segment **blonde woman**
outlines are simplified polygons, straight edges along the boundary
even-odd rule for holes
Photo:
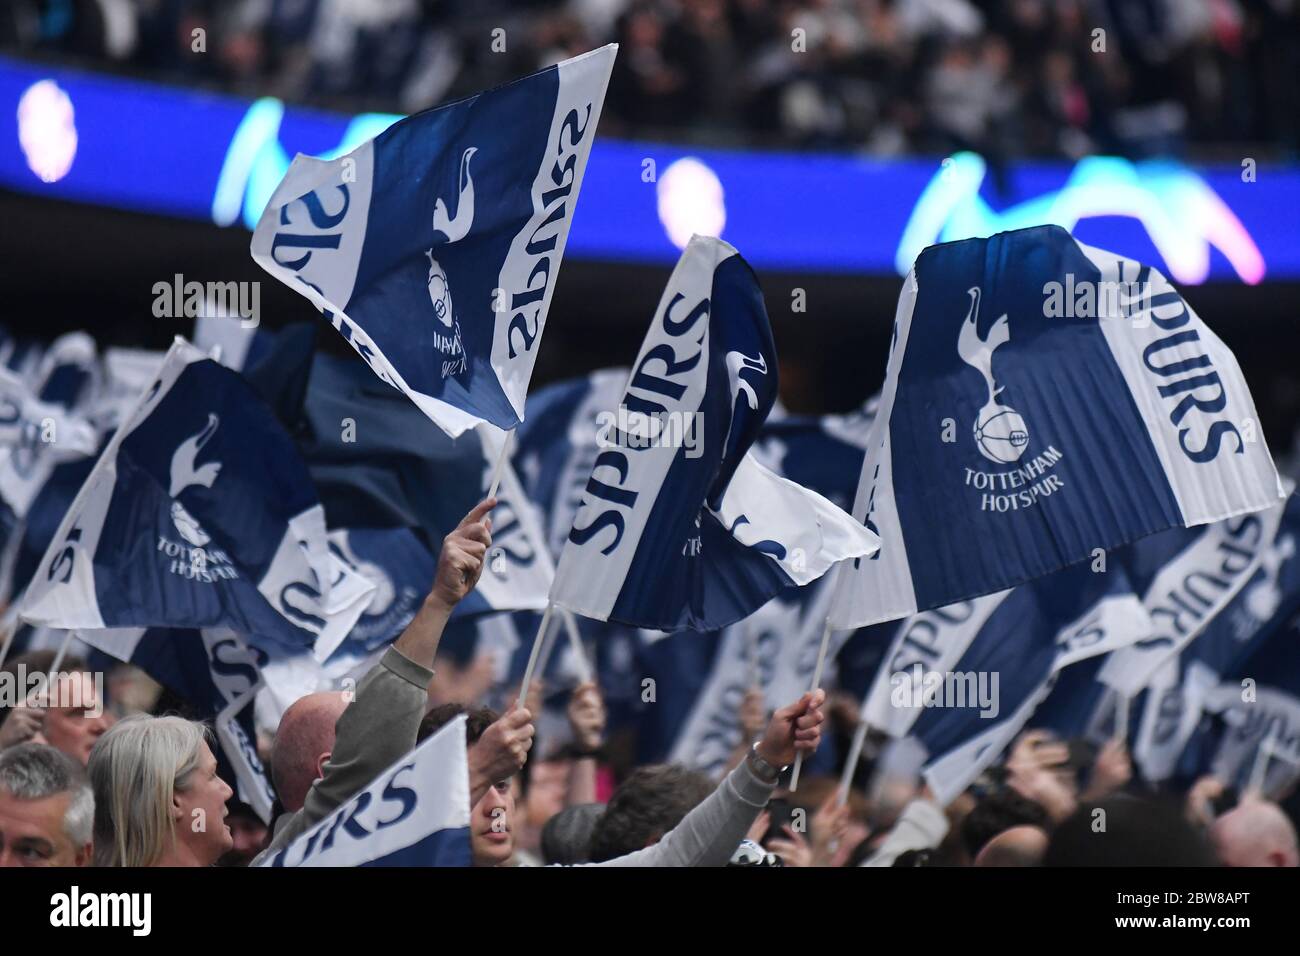
[[[231,832],[224,822],[227,801],[233,790],[217,775],[217,763],[209,745],[210,733],[202,724],[174,716],[155,717],[140,715],[124,718],[99,738],[90,754],[88,770],[95,797],[94,842],[96,864],[104,867],[209,866],[234,845]]]

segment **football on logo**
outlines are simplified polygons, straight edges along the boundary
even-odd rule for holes
[[[197,521],[190,515],[179,501],[173,501],[171,505],[171,517],[178,532],[187,542],[196,547],[203,547],[209,543],[210,537],[201,527]]]
[[[999,463],[1008,464],[1018,461],[1028,446],[1029,435],[1025,422],[1017,412],[1005,406],[995,405],[983,408],[974,428],[974,438],[982,454],[991,460]]]
[[[447,277],[441,266],[432,256],[432,249],[425,254],[429,257],[430,264],[427,281],[428,291],[435,315],[445,327],[451,328],[453,323],[452,305]]]

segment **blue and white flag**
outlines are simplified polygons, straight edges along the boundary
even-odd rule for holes
[[[218,758],[234,777],[238,799],[249,805],[268,824],[276,796],[257,752],[253,712],[254,698],[262,686],[260,668],[267,656],[228,629],[202,629],[194,630],[125,628],[78,632],[78,637],[91,647],[115,659],[136,665],[190,706],[192,716],[213,722],[221,749]]]
[[[557,567],[551,598],[558,605],[585,616],[667,631],[716,629],[743,618],[784,589],[814,581],[838,561],[875,552],[876,536],[821,496],[770,472],[748,452],[777,396],[777,367],[774,343],[756,276],[734,248],[717,239],[696,236],[689,242],[669,280],[618,407],[605,412],[601,445]]]
[[[99,438],[96,428],[79,412],[83,401],[96,385],[97,365],[94,343],[82,332],[61,337],[46,353],[31,385],[7,369],[0,369],[0,507],[7,507],[17,519],[23,518],[54,469],[61,463],[96,454]]]
[[[602,417],[619,404],[629,378],[629,371],[624,368],[598,370],[586,376],[549,385],[529,395],[527,420],[516,429],[512,458],[525,489],[542,513],[546,540],[552,555],[559,558],[579,507],[596,459],[602,449],[599,439]]]
[[[490,91],[408,117],[341,158],[328,161],[297,155],[267,206],[252,238],[252,256],[264,269],[306,297],[330,320],[382,380],[405,393],[424,413],[454,437],[482,420],[508,430],[524,418],[524,402],[617,48],[611,44]]]
[[[1003,590],[1170,527],[1199,525],[1265,509],[1282,497],[1280,482],[1257,423],[1253,401],[1234,356],[1157,271],[1077,242],[1061,227],[1045,226],[930,247],[919,256],[900,294],[886,379],[853,511],[882,536],[879,554],[842,574],[830,618],[835,627],[861,626]]]
[[[1242,662],[1288,623],[1300,607],[1300,498],[1293,493],[1284,504],[1275,507],[1280,517],[1269,540],[1265,541],[1257,568],[1226,605],[1216,601],[1220,609],[1199,628],[1195,638],[1167,656],[1147,681],[1134,755],[1147,781],[1165,780],[1175,772],[1179,758],[1200,723],[1209,698],[1228,675],[1236,673]],[[1198,588],[1170,590],[1167,602],[1180,593],[1189,598],[1202,596],[1227,576],[1202,573],[1191,580]],[[1126,656],[1116,654],[1116,666],[1124,667]]]
[[[1283,501],[1265,510],[1191,529],[1174,529],[1136,543],[1117,554],[1143,601],[1151,620],[1151,630],[1132,646],[1108,658],[1099,679],[1122,695],[1132,697],[1152,682],[1163,668],[1169,667],[1176,676],[1178,655],[1208,627],[1250,583],[1271,551],[1285,510]]]
[[[469,787],[465,717],[458,716],[377,777],[373,783],[282,850],[258,862],[260,866],[285,867],[310,866],[351,867],[442,867],[471,865]]]
[[[799,698],[808,689],[818,656],[830,594],[829,582],[823,578],[800,590],[778,596],[751,615],[721,631],[711,666],[691,699],[678,704],[674,697],[682,681],[673,678],[657,680],[657,692],[663,694],[652,709],[657,719],[666,716],[679,722],[670,750],[645,759],[664,760],[704,771],[715,778],[724,775],[735,748],[742,743],[738,708],[750,688],[761,688],[769,709]],[[850,632],[832,635],[822,681],[827,686],[835,686],[835,658]],[[683,633],[667,636],[675,651],[692,652],[701,635]],[[819,772],[815,762],[809,764],[809,772]]]
[[[910,733],[924,745],[931,758],[923,773],[937,800],[946,805],[969,786],[1014,740],[1052,689],[1062,670],[1128,645],[1144,633],[1148,623],[1146,612],[1121,569],[1098,574],[1082,564],[1015,589],[1001,602],[954,668],[943,673],[929,672],[922,684],[896,673],[891,688],[894,705],[904,711],[920,709],[910,726]]]
[[[123,627],[225,627],[293,649],[311,648],[321,660],[341,641],[364,608],[373,587],[329,554],[323,513],[305,468],[288,437],[238,374],[220,366],[179,338],[169,352],[159,376],[109,443],[64,517],[25,594],[21,614],[29,622],[63,628],[88,630]]]

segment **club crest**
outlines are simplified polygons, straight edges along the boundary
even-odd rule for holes
[[[185,489],[194,485],[211,488],[222,468],[221,462],[208,462],[202,465],[196,465],[196,459],[200,451],[211,438],[219,425],[218,415],[209,413],[207,424],[198,432],[181,443],[176,450],[171,460],[169,494],[172,498],[171,516],[178,533],[193,546],[202,547],[210,542],[209,536],[176,498]]]
[[[441,372],[443,378],[462,372],[466,366],[458,320],[453,303],[450,283],[445,270],[434,256],[434,250],[441,241],[450,244],[463,239],[469,232],[473,224],[475,208],[474,186],[469,164],[478,148],[470,147],[463,152],[459,166],[458,185],[459,191],[455,215],[451,214],[444,199],[436,198],[432,220],[435,242],[425,253],[429,263],[426,284],[436,323],[433,336],[435,346],[443,357]]]
[[[973,287],[967,291],[972,300],[958,337],[958,352],[963,361],[981,373],[987,389],[987,400],[979,412],[973,430],[976,447],[985,458],[997,464],[1011,464],[1017,462],[1028,448],[1029,432],[1023,418],[1012,408],[997,401],[1003,388],[996,385],[992,369],[994,351],[1009,341],[1008,317],[1004,314],[996,320],[985,338],[980,337],[978,331],[978,315],[981,292],[980,287]]]

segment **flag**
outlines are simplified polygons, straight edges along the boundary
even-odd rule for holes
[[[1249,583],[1270,551],[1285,511],[1283,501],[1260,512],[1218,522],[1195,529],[1174,529],[1133,544],[1119,555],[1143,600],[1152,623],[1150,632],[1126,651],[1109,657],[1099,679],[1121,694],[1133,697],[1153,680],[1162,667],[1174,666],[1179,652],[1193,642]]]
[[[1098,574],[1083,564],[1018,587],[1001,602],[954,668],[919,686],[896,673],[891,690],[897,706],[918,711],[909,732],[925,746],[930,758],[922,774],[939,802],[946,805],[968,787],[1014,740],[1052,689],[1060,674],[1072,666],[1128,645],[1145,631],[1147,614],[1121,569]]]
[[[121,629],[78,631],[79,638],[95,650],[114,659],[136,665],[190,706],[193,718],[213,722],[220,745],[219,770],[229,771],[229,778],[235,781],[238,799],[249,805],[268,824],[276,796],[257,752],[253,702],[262,685],[260,669],[267,655],[228,629],[125,628]]]
[[[373,783],[286,847],[258,864],[263,866],[400,867],[470,866],[470,814],[465,716],[456,717],[378,777]]]
[[[218,365],[178,337],[153,384],[110,441],[64,517],[25,594],[21,614],[31,623],[87,630],[123,627],[224,627],[291,648],[311,648],[323,660],[349,630],[374,588],[329,554],[323,513],[305,468],[287,436],[237,373]]]
[[[340,159],[325,161],[298,155],[274,193],[254,232],[250,251],[259,265],[313,302],[384,381],[406,394],[424,413],[454,437],[482,420],[508,430],[524,418],[524,402],[617,47],[611,44],[490,91],[403,119]]]
[[[1293,493],[1285,503],[1255,517],[1273,519],[1260,523],[1273,526],[1272,534],[1258,528],[1253,531],[1261,540],[1259,560],[1250,562],[1254,572],[1245,576],[1228,601],[1213,602],[1217,611],[1202,624],[1189,642],[1169,648],[1161,659],[1138,675],[1146,681],[1134,755],[1147,781],[1165,780],[1176,772],[1179,758],[1201,722],[1208,701],[1227,675],[1234,674],[1243,661],[1289,622],[1300,607],[1300,562],[1297,558],[1297,544],[1300,537],[1300,498]],[[1202,595],[1227,576],[1206,573],[1194,575],[1184,572],[1184,580],[1201,586],[1187,594]],[[1135,663],[1130,655],[1117,655],[1114,664],[1120,678],[1144,663],[1140,654]],[[1179,592],[1170,589],[1167,603]],[[1117,676],[1103,672],[1114,681]]]
[[[581,502],[585,487],[601,448],[598,438],[600,417],[619,404],[629,377],[629,371],[624,368],[598,370],[580,378],[555,383],[533,393],[528,400],[528,418],[516,429],[512,457],[526,492],[543,514],[545,539],[552,555],[559,557]]]
[[[882,539],[879,554],[842,574],[830,618],[837,628],[875,623],[1003,590],[1170,527],[1199,525],[1265,509],[1283,496],[1264,438],[1254,429],[1259,417],[1234,356],[1157,271],[1077,242],[1061,227],[1045,226],[930,247],[919,256],[900,294],[886,379],[853,510]]]
[[[830,594],[828,582],[823,578],[803,588],[777,596],[751,615],[719,632],[711,661],[701,667],[691,661],[710,645],[689,631],[669,635],[656,642],[654,658],[660,662],[652,674],[663,670],[663,653],[689,656],[656,682],[661,691],[655,705],[647,708],[646,729],[658,728],[669,744],[665,751],[649,753],[642,747],[642,759],[654,762],[667,761],[698,769],[716,778],[724,775],[734,748],[743,743],[738,710],[745,695],[752,687],[761,689],[769,710],[799,698],[810,685],[821,641]],[[835,658],[850,633],[844,631],[831,637],[822,683],[832,687],[836,679]],[[809,774],[834,769],[834,747],[821,747],[807,767]],[[666,719],[671,727],[659,726]]]
[[[785,589],[815,580],[837,561],[874,552],[876,537],[821,496],[770,472],[748,452],[777,396],[777,367],[774,343],[756,277],[735,249],[720,240],[696,236],[688,244],[671,276],[617,408],[605,412],[601,445],[559,560],[551,598],[558,605],[585,616],[663,630],[710,630],[736,622]]]

